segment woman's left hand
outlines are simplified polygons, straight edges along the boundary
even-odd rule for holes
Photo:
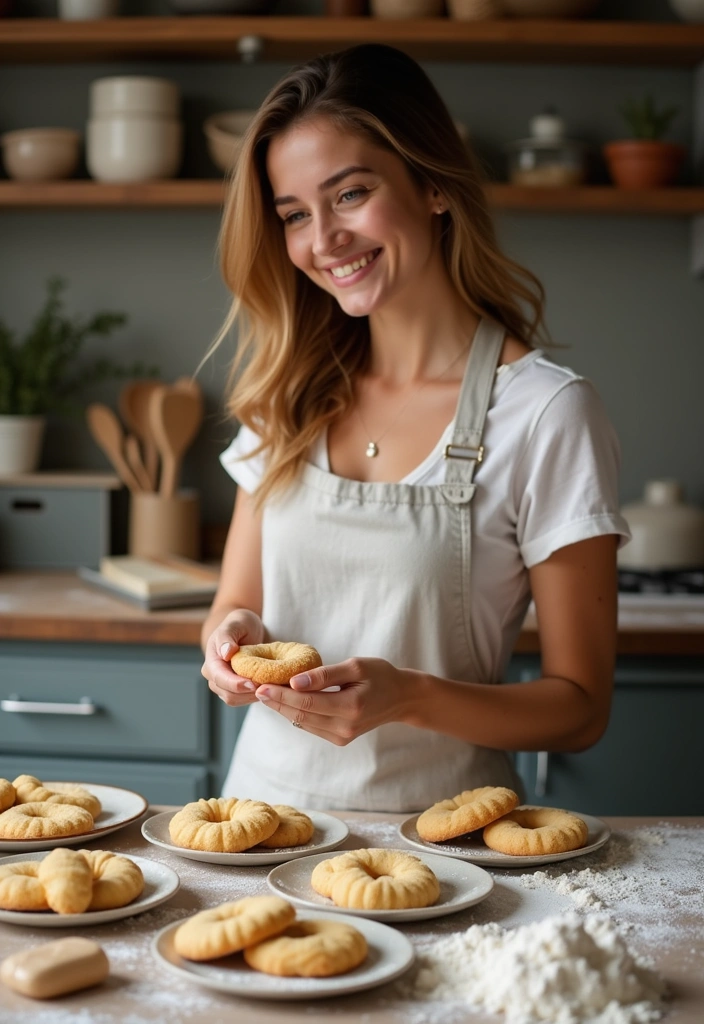
[[[371,658],[353,658],[335,665],[320,667],[293,677],[289,686],[267,684],[259,687],[255,693],[256,698],[288,719],[291,723],[339,746],[343,746],[370,730],[386,723],[402,720],[411,703],[410,699],[414,690],[413,679],[421,674],[411,670],[399,670],[383,659]],[[340,688],[338,692],[320,692],[334,686]]]

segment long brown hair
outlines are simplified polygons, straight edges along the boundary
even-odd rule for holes
[[[354,399],[353,381],[368,365],[370,346],[368,319],[348,317],[330,294],[314,285],[288,258],[281,221],[275,212],[265,163],[270,139],[300,121],[325,116],[343,130],[359,134],[402,158],[417,183],[438,188],[448,208],[443,217],[442,251],[449,274],[460,296],[475,314],[493,317],[514,337],[532,345],[543,322],[543,290],[537,277],[501,253],[486,202],[480,165],[461,137],[444,103],[424,71],[410,56],[390,46],[371,44],[320,56],[290,71],[268,94],[247,132],[227,198],[220,236],[221,269],[225,281],[235,299],[213,347],[238,323],[239,342],[230,377],[229,414],[258,433],[267,466],[256,495],[257,504],[293,483],[310,447],[325,426],[349,409]]]

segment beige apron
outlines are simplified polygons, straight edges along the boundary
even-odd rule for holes
[[[485,318],[477,328],[460,392],[452,442],[446,449],[447,467],[444,484],[367,483],[342,478],[306,463],[298,483],[279,500],[266,504],[263,519],[262,561],[264,598],[263,620],[271,638],[311,643],[319,650],[325,664],[335,664],[353,656],[384,658],[397,667],[418,669],[446,679],[492,683],[497,680],[480,678],[474,654],[470,601],[471,543],[471,503],[476,487],[473,478],[505,329]],[[342,748],[292,726],[288,719],[258,703],[248,710],[223,790],[224,794],[314,808],[413,811],[466,789],[486,785],[520,785],[507,753],[477,746],[443,734],[396,723],[374,729]]]

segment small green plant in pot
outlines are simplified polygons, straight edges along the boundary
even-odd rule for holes
[[[632,139],[614,141],[604,146],[604,154],[611,177],[618,187],[630,189],[642,189],[667,186],[673,183],[677,177],[686,152],[685,147],[662,139],[678,112],[676,107],[657,108],[652,96],[647,95],[641,100],[630,100],[622,107],[621,112],[631,132]]]
[[[65,413],[77,408],[76,396],[89,385],[109,378],[151,375],[154,371],[140,363],[124,367],[105,357],[86,362],[80,359],[85,341],[92,336],[106,337],[127,321],[123,313],[99,312],[87,320],[65,316],[62,295],[67,283],[58,276],[47,281],[47,298],[36,319],[25,336],[18,342],[4,322],[0,319],[0,476],[31,472],[38,467],[47,413]]]

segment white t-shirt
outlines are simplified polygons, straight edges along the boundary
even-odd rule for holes
[[[477,490],[472,502],[473,530],[471,581],[472,617],[477,656],[485,679],[501,679],[530,601],[528,570],[564,546],[599,535],[618,534],[623,544],[630,536],[627,523],[619,513],[618,495],[619,447],[617,437],[595,388],[588,380],[550,361],[539,349],[498,368],[484,434],[485,457],[474,473]],[[254,492],[263,473],[263,455],[237,461],[258,444],[256,435],[244,425],[220,458],[225,469],[246,492]],[[434,485],[443,483],[446,465],[442,451],[451,438],[454,424],[450,422],[428,457],[402,480],[407,484]],[[325,432],[309,453],[309,462],[330,473]]]

